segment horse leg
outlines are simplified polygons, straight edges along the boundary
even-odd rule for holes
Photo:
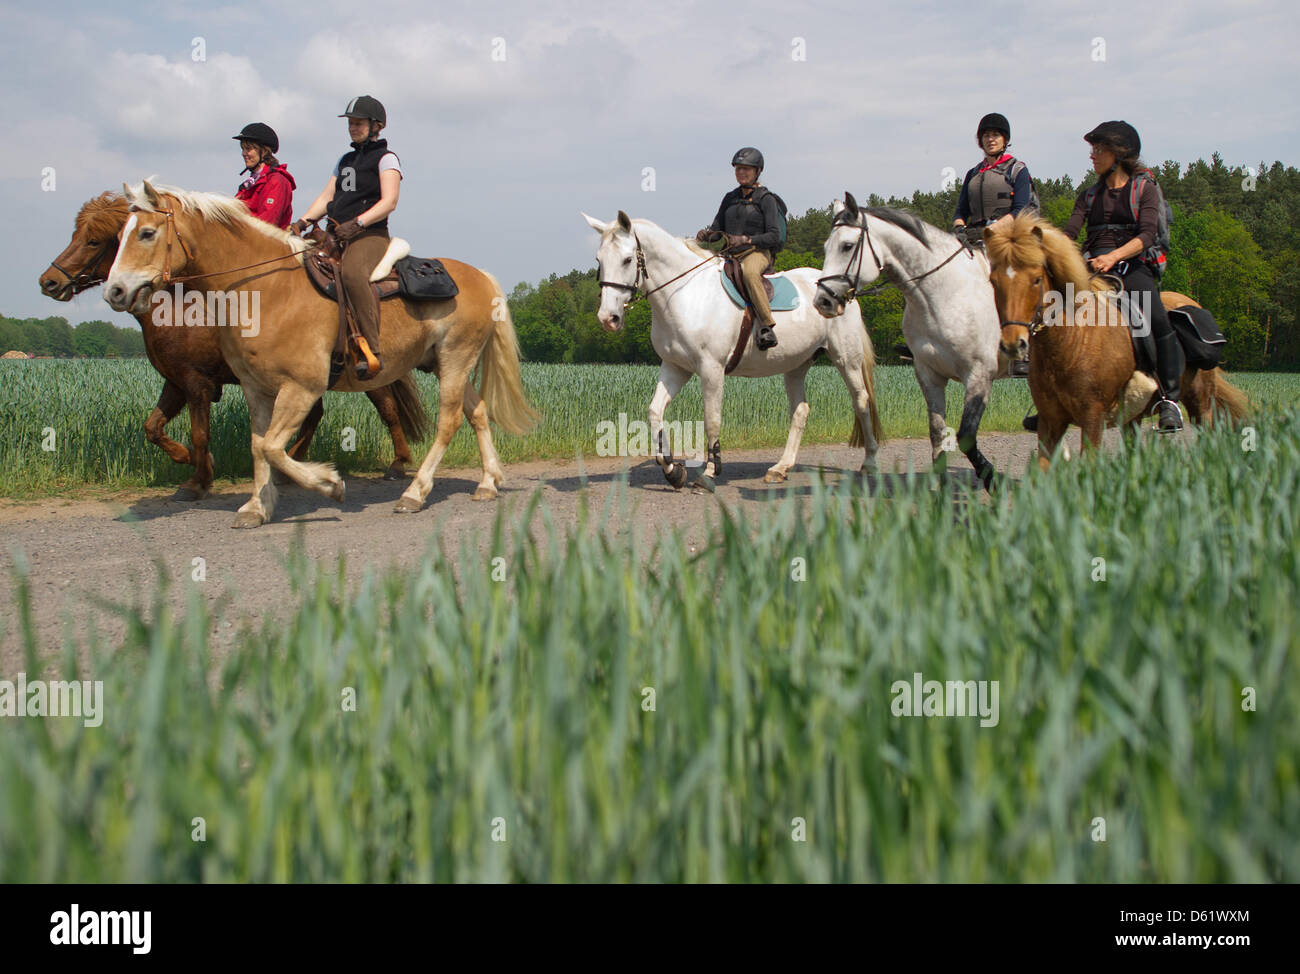
[[[183,389],[170,379],[165,379],[157,404],[145,422],[144,427],[147,440],[162,449],[175,463],[194,464],[194,459],[189,449],[165,435],[165,427],[187,402],[187,397]],[[199,487],[200,475],[196,467],[195,473],[177,489],[172,499],[182,501],[197,501],[207,492],[200,493]],[[193,416],[195,407],[191,407],[191,426],[195,425]]]
[[[452,439],[464,420],[465,394],[469,387],[468,378],[473,362],[462,368],[444,360],[443,374],[439,375],[439,402],[437,428],[434,442],[411,483],[403,493],[394,507],[394,513],[416,513],[422,508],[432,488],[435,471]]]
[[[657,387],[649,407],[649,433],[655,461],[660,465],[669,484],[677,490],[686,484],[687,474],[684,464],[674,461],[669,445],[663,440],[663,417],[667,406],[691,377],[691,373],[664,360],[661,365]]]
[[[405,477],[407,464],[411,462],[410,449],[401,426],[396,398],[390,385],[366,391],[366,394],[374,406],[387,427],[394,446],[394,459],[383,475],[383,480],[399,480]]]
[[[1058,445],[1064,436],[1068,428],[1068,422],[1055,415],[1045,413],[1040,407],[1038,435],[1039,449],[1038,463],[1041,470],[1046,471],[1050,469],[1051,459]]]
[[[292,459],[286,449],[289,439],[301,426],[312,405],[319,401],[319,395],[293,382],[285,382],[275,396],[271,418],[264,436],[263,451],[266,462],[274,469],[288,476],[292,481],[309,490],[313,490],[339,502],[345,499],[345,483],[331,464],[305,462]]]
[[[275,505],[276,491],[270,477],[270,468],[266,460],[263,447],[265,435],[272,413],[272,400],[265,394],[245,386],[244,391],[249,410],[251,430],[251,450],[253,465],[253,484],[251,498],[238,509],[233,528],[258,528],[267,521]]]
[[[1098,402],[1090,405],[1080,424],[1080,451],[1098,451],[1102,444],[1102,436],[1105,424],[1103,409]]]
[[[991,388],[992,374],[968,377],[963,412],[958,432],[958,446],[974,468],[977,477],[985,490],[991,492],[994,484],[994,468],[977,447],[977,433]]]
[[[806,374],[811,365],[811,361],[785,374],[784,379],[790,411],[791,423],[784,451],[778,462],[765,473],[764,482],[770,484],[786,482],[788,472],[795,462],[810,409],[806,399]]]
[[[497,498],[498,489],[504,482],[505,477],[492,439],[486,405],[471,383],[466,383],[463,396],[463,411],[476,435],[483,468],[483,478],[476,488],[472,500],[488,500]]]
[[[926,366],[914,362],[914,370],[928,407],[929,421],[929,432],[932,450],[932,460],[933,470],[941,476],[946,475],[947,463],[946,452],[943,447],[947,427],[946,422],[946,393],[947,379]]]
[[[859,473],[869,473],[877,470],[876,456],[878,448],[872,416],[872,399],[873,391],[868,386],[869,375],[866,369],[865,355],[858,353],[856,363],[845,357],[836,357],[834,361],[849,391],[856,417],[858,431],[862,437],[864,448],[864,460]]]
[[[708,445],[705,465],[695,485],[711,492],[716,489],[716,480],[720,474],[720,433],[725,375],[721,364],[709,363],[699,374],[704,411],[705,440]]]
[[[297,439],[293,445],[287,450],[289,456],[295,460],[304,460],[308,454],[308,449],[323,415],[323,397],[315,402],[304,420]]]

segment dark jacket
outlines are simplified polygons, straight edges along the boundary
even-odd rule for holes
[[[378,166],[381,159],[389,151],[387,141],[383,139],[353,144],[353,150],[339,158],[339,176],[336,183],[335,194],[327,207],[327,216],[336,223],[343,223],[362,214],[379,202],[382,196]],[[354,184],[351,189],[345,189],[345,175],[350,169],[354,174]],[[366,227],[366,229],[387,229],[388,223],[386,218]]]
[[[1087,189],[1080,192],[1064,232],[1073,241],[1086,221],[1088,231],[1082,252],[1093,257],[1110,252],[1126,244],[1136,236],[1141,238],[1144,250],[1152,246],[1157,235],[1159,216],[1159,194],[1153,182],[1148,179],[1139,192],[1139,214],[1133,215],[1130,204],[1130,186],[1127,182],[1118,189],[1110,189],[1104,185],[1098,188],[1090,212],[1086,201]]]
[[[750,237],[755,248],[776,253],[786,244],[786,223],[775,197],[766,187],[757,186],[748,191],[738,187],[724,196],[711,228],[729,234],[744,234]]]

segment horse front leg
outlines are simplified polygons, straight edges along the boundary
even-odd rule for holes
[[[977,447],[977,433],[991,388],[992,374],[968,378],[962,418],[958,431],[958,446],[974,468],[977,477],[986,491],[992,492],[994,481],[994,468]]]
[[[914,371],[927,404],[929,424],[929,434],[932,450],[932,469],[941,477],[946,475],[947,463],[947,452],[945,448],[945,440],[948,429],[946,422],[946,393],[947,379],[943,376],[918,362],[914,362]]]
[[[720,436],[725,375],[721,365],[710,363],[700,372],[700,378],[704,412],[705,440],[707,447],[706,459],[703,470],[696,482],[695,486],[711,492],[715,491],[721,467],[720,446]]]
[[[250,499],[238,509],[237,516],[232,527],[242,529],[259,527],[268,521],[275,505],[276,490],[271,481],[270,470],[264,451],[265,434],[270,422],[273,404],[270,397],[246,387],[244,391],[249,410],[251,430],[251,450],[253,465],[253,484]]]
[[[654,451],[654,458],[663,471],[667,482],[675,489],[680,489],[686,484],[687,474],[684,464],[674,460],[670,446],[663,437],[663,418],[667,406],[689,380],[691,373],[664,360],[661,364],[658,385],[649,407],[649,430],[651,447]]]

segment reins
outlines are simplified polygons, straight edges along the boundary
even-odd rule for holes
[[[644,279],[645,283],[649,284],[644,254],[638,238],[633,231],[633,236],[636,246],[637,271],[632,284],[602,280],[597,280],[600,287],[610,287],[631,292],[631,295],[625,303],[624,310],[630,309],[638,299],[638,282]],[[702,261],[664,282],[648,290],[641,293],[640,297],[647,298],[654,293],[715,259],[718,255],[711,254]]]
[[[859,237],[851,254],[844,273],[824,276],[817,280],[817,287],[836,298],[825,282],[843,280],[848,287],[841,300],[846,300],[858,297],[874,296],[894,286],[900,287],[918,282],[939,271],[964,251],[972,260],[974,255],[969,245],[963,242],[960,247],[938,265],[921,274],[900,282],[890,282],[862,291],[857,290],[857,282],[860,277],[864,240],[875,264],[883,274],[884,266],[876,252],[871,238],[866,214],[862,214],[862,222],[858,224],[843,218],[837,220],[833,226],[847,226],[859,229]],[[854,260],[857,260],[857,270],[853,271]]]
[[[166,241],[162,285],[165,287],[172,283],[230,274],[300,256],[306,251],[296,251],[283,255],[228,269],[212,272],[175,276],[171,276],[172,240],[173,234],[186,256],[187,260],[193,261],[194,257],[175,223],[173,208],[169,208],[161,211],[166,215]]]

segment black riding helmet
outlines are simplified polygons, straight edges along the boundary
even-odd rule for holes
[[[1140,138],[1135,128],[1125,121],[1118,120],[1103,122],[1083,137],[1091,144],[1102,144],[1110,147],[1120,159],[1139,157],[1141,148]]]
[[[339,117],[368,119],[386,125],[386,113],[382,104],[374,96],[362,95],[351,100],[344,111]]]
[[[1009,122],[1005,116],[999,113],[989,113],[981,118],[977,128],[977,145],[985,131],[992,130],[1003,135],[1009,145],[1011,136]]]
[[[268,148],[272,153],[278,152],[279,146],[278,136],[270,126],[261,122],[254,122],[247,125],[233,139],[239,141],[249,141]]]
[[[732,167],[741,166],[750,166],[755,168],[761,172],[764,167],[764,159],[762,153],[757,149],[753,147],[743,147],[735,153],[731,162]]]

